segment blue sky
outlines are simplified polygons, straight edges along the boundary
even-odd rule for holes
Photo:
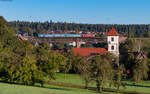
[[[20,20],[29,21],[45,21],[49,20],[65,22],[87,23],[92,24],[150,24],[150,0],[14,0],[10,1],[0,1],[0,15],[5,17],[8,21]]]

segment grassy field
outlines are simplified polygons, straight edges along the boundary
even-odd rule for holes
[[[100,93],[97,92],[92,90],[81,89],[75,88],[65,87],[59,86],[49,85],[47,84],[43,86],[45,87],[39,87],[39,85],[38,84],[34,86],[15,85],[13,84],[0,83],[0,94],[100,94]],[[64,74],[58,73],[57,75],[57,79],[52,81],[53,82],[58,82],[69,83],[75,85],[84,85],[84,83],[80,77],[79,75],[73,74],[66,74],[66,77]],[[138,86],[132,86],[132,83],[129,81],[127,81],[129,85],[125,88],[127,89],[121,88],[122,89],[129,91],[136,91],[141,92],[150,93],[150,81],[143,81],[143,82],[138,84]],[[120,93],[106,92],[104,92],[102,93],[101,94],[118,94]],[[94,82],[89,85],[91,86],[95,86],[95,83]]]
[[[56,78],[58,79],[54,80],[53,81],[53,82],[57,82],[70,83],[74,85],[84,85],[84,82],[79,75],[73,74],[69,74],[63,75],[65,74],[58,73]],[[124,81],[129,84],[126,86],[126,88],[121,87],[122,90],[133,91],[142,92],[146,93],[150,93],[150,81],[144,81],[140,83],[135,86],[133,84],[131,81]],[[93,83],[90,83],[90,86],[94,87],[95,85],[94,81]],[[114,88],[113,86],[112,88]]]
[[[0,94],[100,94],[94,91],[82,89],[70,88],[54,86],[49,85],[45,85],[44,88],[40,87],[30,86],[19,85],[9,84],[0,83]],[[108,93],[104,92],[101,94],[120,94],[118,93]]]

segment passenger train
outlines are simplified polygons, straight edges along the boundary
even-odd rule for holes
[[[38,37],[95,37],[95,35],[93,34],[38,34]]]

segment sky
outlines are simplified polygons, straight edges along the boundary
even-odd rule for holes
[[[0,0],[0,16],[4,16],[7,21],[13,21],[17,20],[26,21],[38,21],[42,22],[51,20],[57,22],[83,23],[94,24],[150,24],[150,0]]]

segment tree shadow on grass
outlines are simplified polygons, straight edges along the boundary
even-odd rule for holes
[[[55,87],[48,86],[44,86],[42,87],[38,85],[34,85],[33,87],[44,88],[48,89],[61,90],[70,91],[70,89],[63,87],[57,87],[53,86]]]
[[[28,86],[42,88],[50,89],[59,90],[64,90],[69,91],[70,89],[63,87],[54,87],[56,86],[52,87],[51,86],[47,86],[33,85],[27,85],[20,83],[15,82],[11,82],[1,81],[0,79],[0,83],[8,84],[13,85],[15,85]],[[47,85],[46,83],[45,85]]]
[[[137,85],[133,83],[131,83],[133,81],[131,80],[124,79],[123,81],[126,81],[131,82],[129,83],[125,83],[126,86],[129,86],[140,87],[150,88],[150,86],[144,85]]]
[[[150,86],[140,85],[128,84],[125,85],[128,86],[141,87],[150,88]]]
[[[30,85],[32,87],[44,88],[48,89],[59,90],[72,91],[71,89],[67,89],[69,88],[67,87],[74,88],[84,89],[84,86],[77,86],[79,87],[75,86],[70,86],[64,87],[66,86],[61,86],[57,87],[56,85],[52,86],[50,86],[54,84],[44,84],[47,86],[43,86],[43,87],[39,85]],[[110,92],[110,94],[113,92],[117,93],[126,94],[149,94],[147,93],[140,93],[133,91],[129,91],[119,90],[118,92],[118,90],[107,88],[109,89],[106,88],[102,91],[106,92]],[[144,87],[146,87],[150,88],[150,86],[137,85],[131,84],[125,84],[128,86]],[[19,83],[13,83],[0,81],[2,83],[12,84],[17,85],[21,85],[24,86],[22,85],[27,86],[29,85],[26,85]],[[93,93],[99,93],[97,92],[95,87],[90,87],[87,89],[93,91]],[[75,91],[74,89],[73,91]]]
[[[142,94],[140,93],[121,93],[124,94]]]

